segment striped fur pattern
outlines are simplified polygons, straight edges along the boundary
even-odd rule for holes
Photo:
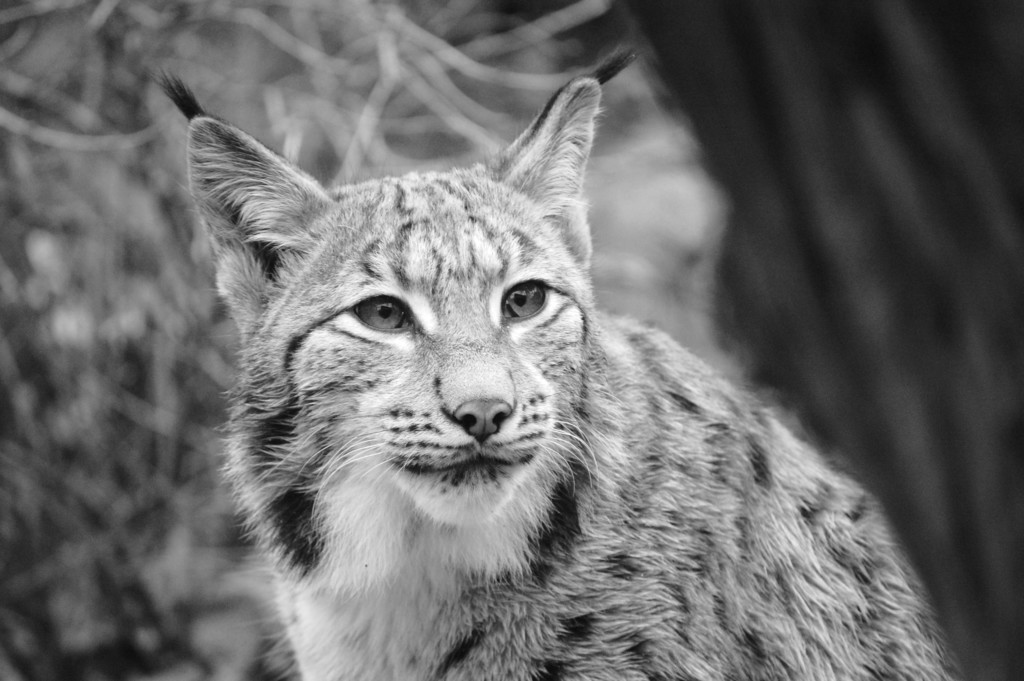
[[[189,158],[192,190],[216,247],[218,284],[243,334],[239,380],[233,395],[227,471],[247,523],[274,570],[280,610],[300,677],[312,680],[380,679],[552,681],[656,680],[953,679],[926,606],[875,502],[750,398],[732,388],[661,332],[595,311],[588,272],[590,245],[581,186],[603,82],[627,63],[621,59],[564,86],[518,140],[491,162],[447,172],[415,174],[326,189],[232,125],[208,115],[180,82],[168,78],[164,87],[189,119]],[[459,412],[467,405],[507,405],[495,432],[481,439]]]

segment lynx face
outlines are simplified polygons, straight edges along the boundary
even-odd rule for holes
[[[537,485],[542,472],[565,467],[572,448],[567,432],[578,381],[584,336],[584,310],[589,301],[588,285],[553,226],[527,201],[480,175],[464,173],[409,177],[381,183],[370,193],[339,198],[367,219],[343,239],[314,258],[312,267],[318,290],[324,290],[320,272],[334,271],[322,305],[340,310],[311,329],[294,347],[289,368],[308,422],[320,424],[314,464],[321,472],[321,495],[346,495],[352,485],[392,485],[406,495],[421,513],[442,524],[467,525],[489,522],[521,485]]]
[[[189,119],[189,168],[193,193],[214,243],[219,287],[244,337],[229,445],[228,472],[250,526],[284,573],[354,591],[380,585],[408,565],[433,564],[443,573],[499,574],[524,570],[544,528],[558,522],[559,500],[587,469],[588,454],[580,406],[592,345],[588,336],[590,243],[581,194],[582,173],[592,142],[601,85],[632,59],[624,56],[560,89],[526,131],[491,163],[449,172],[390,178],[327,190],[237,128],[206,114],[181,82],[166,80],[163,87]]]

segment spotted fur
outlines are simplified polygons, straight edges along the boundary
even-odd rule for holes
[[[750,398],[731,387],[663,334],[595,310],[588,272],[591,247],[580,188],[603,82],[626,64],[622,59],[562,87],[518,141],[489,163],[438,173],[419,173],[326,189],[232,125],[208,115],[180,80],[168,80],[167,91],[188,117],[191,186],[216,248],[218,283],[243,336],[228,448],[228,475],[247,523],[274,570],[281,613],[301,677],[312,680],[379,679],[553,681],[652,680],[953,679],[918,587],[874,502]],[[383,294],[402,302],[414,323],[397,331],[376,330],[358,316],[359,303]],[[511,407],[495,435],[476,441],[458,407],[486,397]],[[510,288],[531,280],[547,286],[547,300],[536,317],[516,318],[502,314]]]

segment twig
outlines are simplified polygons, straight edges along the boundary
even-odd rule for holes
[[[99,30],[106,22],[121,0],[102,0],[92,13],[87,22],[86,25],[89,30],[94,32]]]
[[[385,30],[379,34],[377,46],[379,77],[367,98],[356,125],[352,139],[343,159],[336,181],[343,181],[351,178],[362,163],[371,142],[373,134],[379,123],[384,107],[394,91],[397,80],[402,70],[394,35],[391,31]]]
[[[133,394],[119,384],[93,371],[92,377],[95,381],[86,382],[86,391],[91,392],[101,402],[142,428],[160,436],[186,443],[190,447],[201,450],[216,440],[216,433],[205,426],[192,422],[185,428],[179,428],[178,424],[186,420],[181,413],[152,403]]]
[[[35,22],[21,22],[16,25],[8,36],[0,42],[0,63],[4,63],[15,55],[23,48],[31,42],[34,33],[35,26]]]
[[[139,25],[149,30],[155,31],[168,29],[179,21],[172,5],[171,11],[163,12],[156,8],[148,6],[142,3],[134,2],[130,2],[122,8],[122,12],[128,15]]]
[[[470,13],[478,4],[480,0],[453,0],[443,4],[432,16],[428,17],[424,23],[424,27],[431,30],[440,32],[444,27],[453,26]]]
[[[224,15],[223,20],[250,27],[262,35],[275,46],[310,66],[318,68],[324,68],[339,72],[346,72],[352,67],[349,61],[330,55],[311,46],[299,39],[261,12],[250,8],[241,8]]]
[[[405,83],[408,90],[433,112],[451,129],[476,145],[487,153],[492,153],[499,148],[500,142],[497,136],[489,130],[477,124],[463,115],[450,104],[442,99],[439,95],[423,77],[414,71],[406,71],[408,78]]]
[[[427,134],[433,134],[446,127],[434,114],[424,113],[423,114],[391,115],[388,120],[382,122],[382,127],[386,127],[390,131],[404,133]]]
[[[80,152],[107,151],[133,148],[154,139],[158,130],[154,125],[133,133],[104,135],[84,135],[51,129],[28,121],[5,109],[0,108],[0,127],[13,134],[26,137],[38,143],[63,150]]]
[[[611,0],[579,0],[578,2],[505,32],[480,37],[459,45],[458,50],[467,55],[493,57],[520,49],[527,45],[545,40],[559,33],[575,28],[595,19],[608,12],[611,7]]]
[[[354,122],[343,111],[327,98],[323,97],[312,97],[304,103],[305,111],[310,112],[316,119],[324,133],[325,140],[333,147],[337,159],[343,159],[348,150],[349,142],[354,134]]]
[[[0,10],[0,24],[10,23],[55,11],[66,10],[84,4],[87,0],[39,0],[22,5]]]
[[[47,107],[60,114],[77,128],[87,131],[95,130],[102,125],[102,119],[90,108],[59,91],[38,81],[15,72],[7,70],[0,70],[0,90],[13,96],[28,100],[38,105]]]
[[[414,59],[408,60],[434,87],[437,91],[443,94],[456,106],[466,112],[467,116],[474,117],[484,123],[499,123],[503,117],[498,113],[487,108],[464,93],[449,77],[443,65],[434,56],[431,52],[418,52]]]
[[[267,87],[264,92],[264,104],[271,130],[275,139],[281,139],[280,152],[283,157],[293,163],[297,162],[301,150],[304,130],[303,124],[295,125],[295,117],[290,115],[284,98],[279,88]]]
[[[291,24],[297,38],[321,53],[325,52],[318,25],[313,17],[313,6],[295,4],[287,7],[286,11],[291,20]]]
[[[566,74],[532,74],[509,71],[489,66],[474,60],[445,41],[422,28],[406,18],[401,16],[402,28],[411,38],[430,51],[440,60],[453,69],[467,76],[483,82],[489,82],[512,88],[547,91],[562,85],[566,79]]]
[[[15,352],[8,340],[7,336],[2,327],[0,327],[0,376],[3,380],[4,387],[7,391],[12,392],[20,388],[23,381],[22,373],[19,369]],[[0,263],[5,269],[5,279],[15,276],[7,268],[6,264],[0,258]],[[16,412],[23,412],[18,402],[12,394],[11,401],[14,405]],[[24,414],[18,413],[9,416],[16,419]]]

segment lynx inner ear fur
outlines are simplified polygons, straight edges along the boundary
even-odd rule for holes
[[[212,237],[216,254],[218,287],[243,332],[247,334],[263,309],[267,288],[275,283],[285,262],[292,256],[306,252],[315,243],[310,228],[311,219],[331,201],[319,183],[243,131],[206,113],[186,86],[175,78],[165,76],[160,85],[189,120],[188,159],[191,190],[202,217]]]
[[[636,58],[634,53],[619,53],[612,56],[590,74],[572,80],[555,93],[529,127],[503,152],[488,165],[495,178],[511,185],[538,203],[543,209],[547,218],[557,222],[563,227],[566,242],[582,265],[590,263],[591,243],[582,189],[585,166],[592,147],[596,117],[600,109],[601,85],[630,64]]]

